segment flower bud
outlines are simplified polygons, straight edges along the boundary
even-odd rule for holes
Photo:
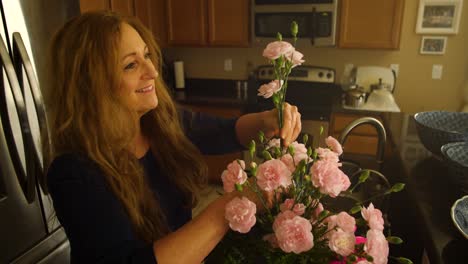
[[[282,41],[282,34],[279,32],[277,32],[277,37],[278,41]]]
[[[303,144],[305,145],[308,141],[308,134],[304,134],[303,137]]]
[[[257,164],[256,163],[252,161],[250,164],[251,168],[256,168],[257,166]]]
[[[263,131],[259,131],[258,136],[260,142],[263,143],[265,139],[265,135],[264,135]]]
[[[271,155],[268,151],[264,150],[262,153],[264,158],[267,160],[269,160],[273,159]]]
[[[252,141],[250,142],[248,148],[249,146],[249,152],[252,159],[253,159],[255,151],[256,151],[256,144],[254,140],[250,140]]]
[[[292,21],[291,26],[291,33],[294,38],[298,37],[297,36],[298,30],[298,25],[296,21]]]

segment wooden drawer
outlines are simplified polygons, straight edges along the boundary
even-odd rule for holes
[[[333,133],[336,133],[335,132],[339,134],[343,131],[345,127],[355,120],[359,118],[364,117],[359,115],[341,114],[334,114],[333,117],[333,125],[332,123],[333,129]],[[375,128],[371,125],[365,124],[366,125],[361,125],[352,130],[351,134],[354,135],[360,135],[377,136],[377,132]],[[374,117],[376,118],[380,120],[380,118]]]
[[[343,149],[344,153],[353,153],[357,154],[376,155],[378,143],[378,138],[373,136],[363,136],[350,134],[347,138],[345,144],[343,145]],[[336,138],[339,138],[340,133],[335,133],[332,135]]]

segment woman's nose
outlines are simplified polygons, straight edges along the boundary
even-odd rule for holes
[[[147,60],[145,64],[145,69],[144,76],[148,79],[156,79],[159,75],[158,71],[155,68],[153,64],[150,60]]]

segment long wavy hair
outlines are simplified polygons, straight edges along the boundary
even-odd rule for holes
[[[132,140],[136,135],[137,116],[134,112],[124,106],[118,92],[122,70],[119,66],[119,47],[122,23],[127,23],[138,32],[148,47],[152,61],[158,71],[162,73],[162,63],[161,52],[150,31],[134,18],[121,16],[113,12],[103,11],[86,13],[67,22],[62,29],[57,32],[52,41],[50,56],[51,88],[47,97],[47,102],[50,112],[51,147],[45,151],[49,156],[48,163],[58,156],[65,153],[76,153],[87,157],[98,165],[112,190],[126,209],[135,230],[143,240],[151,242],[169,232],[167,223],[159,202],[151,190],[139,160],[130,152]],[[151,149],[160,168],[184,195],[186,207],[191,208],[196,205],[199,191],[206,181],[207,169],[199,151],[184,135],[175,105],[160,74],[155,81],[156,91],[159,103],[157,107],[140,118],[141,131],[150,141]]]

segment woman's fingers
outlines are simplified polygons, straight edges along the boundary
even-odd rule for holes
[[[301,116],[296,106],[292,106],[288,103],[285,103],[283,111],[283,127],[280,132],[280,136],[284,141],[284,145],[287,146],[298,137],[302,127],[301,122]]]

